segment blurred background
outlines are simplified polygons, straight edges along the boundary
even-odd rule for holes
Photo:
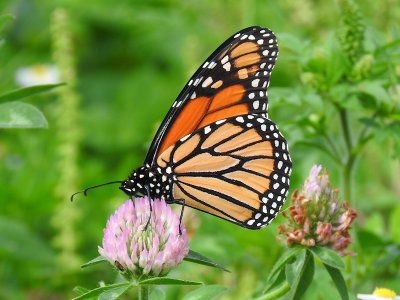
[[[317,137],[315,130],[305,121],[321,123],[328,119],[326,129],[340,150],[343,143],[337,130],[339,120],[333,111],[327,119],[323,89],[307,81],[309,73],[317,74],[320,61],[329,42],[336,41],[339,28],[343,22],[343,6],[335,0],[269,1],[155,0],[145,1],[1,0],[0,13],[14,16],[0,34],[4,41],[0,50],[0,94],[20,87],[41,83],[67,82],[66,86],[25,99],[42,111],[48,123],[48,129],[0,129],[0,299],[68,299],[77,295],[71,290],[78,285],[93,289],[101,280],[111,284],[118,275],[105,264],[82,270],[79,265],[97,256],[103,229],[109,216],[127,197],[113,185],[88,192],[88,196],[79,195],[73,203],[68,200],[72,193],[87,187],[115,180],[123,180],[142,162],[157,127],[187,80],[209,54],[231,35],[240,29],[253,25],[268,27],[276,33],[280,52],[271,80],[269,96],[271,117],[288,139],[293,163],[290,192],[300,187],[314,163],[328,167],[333,187],[343,188],[343,167],[319,148],[303,142]],[[359,155],[351,172],[350,203],[358,212],[351,250],[358,253],[356,259],[346,259],[351,270],[345,274],[354,295],[358,292],[369,293],[377,284],[399,290],[400,275],[400,193],[399,136],[395,137],[398,127],[400,56],[399,42],[400,0],[364,1],[357,1],[366,34],[364,52],[374,55],[375,63],[368,80],[378,86],[368,98],[372,104],[347,106],[350,117],[355,116],[353,128],[358,131],[361,117],[382,109],[378,97],[389,99],[391,105],[388,114],[368,126],[376,133]],[[269,271],[286,246],[274,239],[282,218],[278,217],[271,225],[259,231],[250,231],[205,214],[185,209],[186,223],[190,232],[190,247],[227,267],[232,274],[185,262],[171,273],[173,277],[226,286],[231,290],[220,299],[249,299],[262,290]],[[315,279],[304,299],[339,299],[327,273],[317,266]],[[179,299],[194,288],[169,287],[164,289],[168,299]],[[390,121],[392,131],[383,128]],[[348,85],[357,86],[354,82],[344,80]],[[389,52],[376,52],[384,48]]]

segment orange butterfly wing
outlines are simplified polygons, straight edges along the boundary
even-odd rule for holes
[[[152,165],[158,156],[178,140],[196,130],[219,120],[235,116],[253,113],[267,114],[268,101],[267,96],[267,90],[270,74],[278,54],[278,50],[275,36],[270,30],[259,27],[250,27],[239,32],[230,38],[217,49],[194,74],[175,101],[160,127],[154,139],[144,163]]]
[[[259,115],[249,114],[230,118],[212,123],[201,129],[195,131],[171,146],[158,157],[157,164],[163,168],[170,166],[174,181],[172,188],[174,199],[183,199],[186,205],[219,217],[244,227],[252,229],[258,229],[270,223],[276,216],[284,202],[289,190],[289,178],[291,170],[291,162],[286,142],[273,122]]]

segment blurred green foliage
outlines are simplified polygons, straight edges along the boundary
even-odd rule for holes
[[[264,1],[260,0],[222,1],[169,0],[131,1],[24,0],[0,1],[0,13],[15,16],[3,27],[0,54],[0,95],[16,89],[15,72],[20,67],[46,63],[62,64],[64,60],[55,55],[60,34],[51,29],[55,22],[51,15],[61,7],[68,17],[65,29],[71,44],[70,63],[60,68],[74,68],[76,75],[67,78],[67,86],[23,99],[23,103],[33,105],[42,111],[48,122],[48,129],[0,129],[0,299],[67,299],[77,295],[71,290],[78,285],[93,289],[102,279],[107,283],[118,282],[118,275],[104,265],[81,270],[78,264],[96,257],[106,219],[114,209],[126,199],[114,186],[91,191],[71,204],[67,194],[84,187],[126,178],[131,170],[141,164],[157,126],[187,79],[213,50],[230,35],[247,26],[258,25],[270,28],[277,34],[280,52],[271,80],[269,98],[270,116],[287,137],[294,165],[290,190],[300,187],[312,164],[319,163],[329,168],[332,185],[345,188],[343,169],[349,154],[340,131],[340,115],[337,108],[345,110],[356,142],[359,133],[365,128],[368,139],[358,153],[352,170],[351,197],[359,215],[357,227],[353,232],[354,248],[358,255],[354,261],[349,260],[344,276],[354,292],[370,293],[376,285],[397,289],[400,278],[400,191],[399,187],[400,121],[399,79],[400,71],[399,0],[357,1],[360,11],[352,13],[353,6],[344,0]],[[274,240],[281,217],[261,231],[250,231],[202,213],[197,213],[201,223],[190,243],[191,248],[226,266],[232,274],[184,262],[170,276],[229,287],[219,299],[251,299],[263,292],[270,270],[285,248]],[[322,264],[317,264],[313,281],[304,299],[337,299],[338,295]],[[192,291],[194,287],[169,287],[155,290],[168,299],[178,299]],[[344,19],[347,13],[360,26],[352,27]],[[74,260],[65,260],[65,249]]]

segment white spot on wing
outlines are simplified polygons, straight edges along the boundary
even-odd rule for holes
[[[227,62],[228,62],[229,57],[227,56],[229,55],[225,55],[223,59],[222,57],[221,63],[224,64]]]
[[[180,139],[181,142],[183,142],[189,138],[190,136],[190,134],[187,135]]]
[[[247,223],[248,225],[252,225],[255,221],[254,219],[252,220],[247,221]]]
[[[223,65],[223,68],[227,71],[229,72],[231,67],[231,66],[230,62],[227,62],[227,63]]]
[[[254,79],[251,83],[252,87],[257,87],[259,83],[260,79]]]
[[[212,77],[208,77],[207,79],[203,81],[202,86],[202,87],[206,87],[208,86],[213,82]]]
[[[215,62],[211,62],[208,67],[209,69],[213,69],[216,65],[216,63]]]

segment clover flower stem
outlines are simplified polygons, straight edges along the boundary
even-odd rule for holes
[[[285,282],[276,289],[268,293],[263,295],[256,299],[257,300],[272,300],[284,295],[290,290],[290,286],[288,282],[287,281],[283,281]]]
[[[148,300],[149,298],[150,291],[149,290],[149,286],[139,286],[138,291],[139,295],[138,293],[138,299],[141,300]]]

